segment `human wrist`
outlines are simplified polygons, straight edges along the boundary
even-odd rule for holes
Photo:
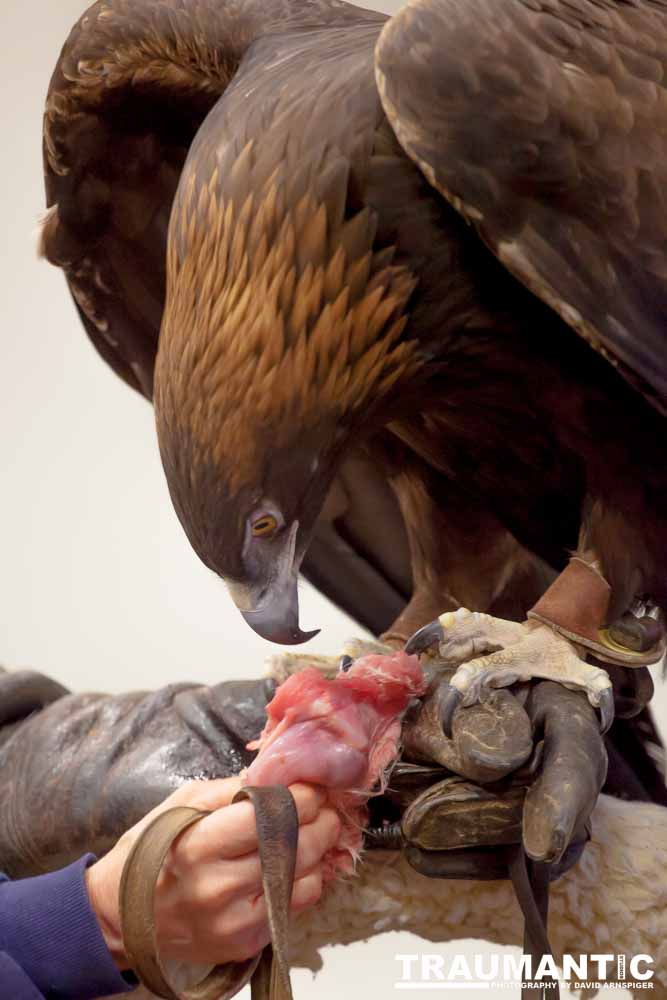
[[[90,867],[85,874],[86,887],[90,903],[106,945],[115,964],[120,971],[127,971],[130,967],[124,947],[120,924],[120,917],[118,903],[118,880],[109,869],[108,859],[103,859]]]

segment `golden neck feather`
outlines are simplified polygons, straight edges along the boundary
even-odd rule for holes
[[[252,433],[269,431],[278,446],[323,416],[335,421],[376,401],[419,365],[414,341],[401,340],[407,319],[405,308],[416,281],[407,268],[393,263],[394,250],[373,251],[374,221],[368,208],[347,219],[331,220],[326,204],[307,188],[294,203],[277,167],[259,190],[246,193],[242,201],[222,196],[216,170],[206,184],[198,184],[195,171],[182,186],[172,218],[168,257],[168,291],[156,372],[156,407],[159,422],[184,426],[215,464],[225,465],[239,485],[252,475],[253,449],[246,446]],[[254,143],[247,143],[234,168],[250,169]]]

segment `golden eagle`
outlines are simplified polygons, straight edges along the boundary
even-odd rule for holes
[[[278,642],[302,642],[297,603],[298,569],[376,632],[400,615],[393,634],[402,636],[447,610],[411,643],[415,649],[437,639],[458,669],[444,722],[457,702],[476,698],[482,686],[542,675],[585,688],[608,724],[611,712],[608,674],[579,656],[586,648],[605,661],[633,665],[657,659],[662,647],[652,610],[628,636],[608,628],[639,597],[659,605],[667,600],[666,314],[667,234],[667,3],[662,0],[414,0],[393,19],[335,0],[98,0],[74,27],[50,85],[45,116],[45,165],[49,212],[43,231],[43,254],[64,269],[86,329],[98,351],[129,384],[154,400],[163,465],[176,511],[197,554],[226,584],[246,619],[261,635]]]

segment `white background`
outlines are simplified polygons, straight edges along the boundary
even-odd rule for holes
[[[87,5],[85,0],[43,0],[38,4],[4,0],[0,11],[2,167],[1,204],[2,332],[0,359],[0,661],[8,666],[33,666],[57,678],[73,689],[116,691],[156,686],[187,679],[215,682],[227,677],[258,676],[268,646],[244,625],[221,583],[196,560],[173,514],[159,462],[151,407],[113,375],[88,343],[59,272],[36,258],[36,230],[44,204],[41,168],[41,116],[48,80],[70,27]],[[327,952],[324,971],[311,987],[306,973],[295,974],[296,996],[370,998],[388,995],[398,971],[395,952],[450,952],[401,935],[387,935],[368,944]],[[302,597],[302,627],[322,626],[322,634],[310,645],[314,651],[333,652],[358,628],[304,583]],[[667,696],[660,686],[655,709],[667,729]],[[389,1],[368,6],[393,12],[401,5]]]

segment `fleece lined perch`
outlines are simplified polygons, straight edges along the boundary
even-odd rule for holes
[[[549,931],[555,958],[563,954],[625,953],[629,959],[636,954],[649,954],[655,962],[654,990],[636,990],[636,996],[650,996],[657,1000],[667,999],[667,810],[658,806],[626,802],[602,795],[593,816],[593,836],[578,864],[551,887]],[[347,944],[393,930],[408,930],[428,941],[442,942],[473,938],[499,945],[521,945],[523,925],[521,913],[510,882],[472,882],[429,879],[416,873],[400,855],[388,852],[367,852],[359,866],[356,877],[330,885],[319,907],[294,919],[292,964],[317,969],[322,965],[319,949],[332,944]]]

